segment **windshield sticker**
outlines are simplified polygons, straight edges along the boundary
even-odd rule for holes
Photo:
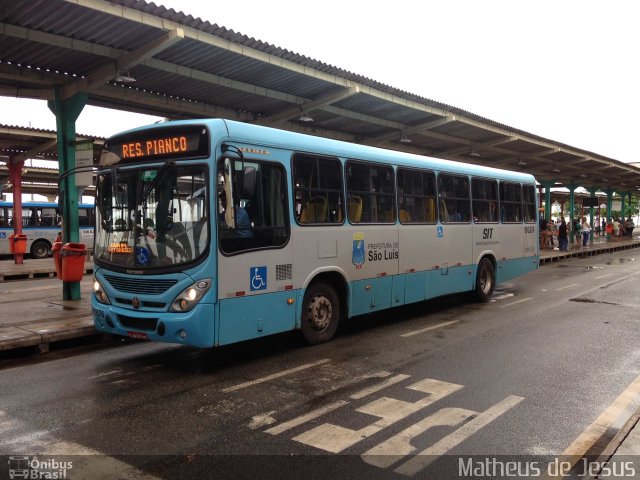
[[[138,264],[143,265],[148,265],[150,262],[150,254],[147,248],[138,246],[136,247],[135,248],[135,253],[136,259]]]
[[[365,246],[364,241],[365,237],[363,233],[359,232],[355,232],[353,236],[353,241],[352,262],[356,267],[357,270],[361,269],[363,264],[365,263]]]

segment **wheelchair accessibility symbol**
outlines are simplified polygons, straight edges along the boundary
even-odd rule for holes
[[[250,267],[250,291],[265,290],[267,287],[267,266],[262,266],[258,267]]]

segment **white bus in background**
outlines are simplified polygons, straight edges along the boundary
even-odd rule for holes
[[[23,202],[22,207],[22,215],[20,220],[22,225],[22,233],[27,236],[27,244],[26,251],[34,258],[41,259],[50,255],[52,246],[58,234],[61,230],[61,215],[58,203],[40,202]],[[13,234],[15,221],[13,202],[0,202],[0,255],[10,254],[9,236]],[[94,206],[90,204],[80,204],[78,208],[79,220],[79,241],[85,244],[90,249],[92,248],[95,222]]]

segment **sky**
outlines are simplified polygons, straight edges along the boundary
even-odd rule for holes
[[[638,62],[640,3],[623,0],[608,2],[585,0],[500,0],[342,1],[305,2],[284,0],[253,1],[158,0],[160,4],[274,45],[415,94],[459,108],[520,130],[625,162],[639,161],[635,117],[640,108],[640,70]],[[108,136],[126,129],[154,122],[159,118],[86,107],[78,120],[77,132],[89,135]],[[55,129],[55,120],[44,102],[0,97],[0,123],[5,124]]]

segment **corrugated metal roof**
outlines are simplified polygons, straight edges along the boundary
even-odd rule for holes
[[[452,106],[413,94],[174,10],[140,0],[0,0],[0,94],[50,99],[54,84],[68,88],[83,78],[95,76],[101,67],[113,70],[111,77],[101,79],[91,88],[79,84],[78,89],[87,92],[91,104],[177,118],[218,116],[367,144],[532,173],[542,180],[632,190],[640,183],[640,170],[613,159],[535,135]],[[118,64],[126,56],[136,56],[153,42],[166,42],[149,57],[134,59],[126,69],[137,80],[133,85],[114,81]],[[311,125],[298,122],[296,118],[303,110],[315,119]],[[181,27],[185,36],[170,39],[170,31]],[[398,143],[402,133],[411,138],[411,144]]]

